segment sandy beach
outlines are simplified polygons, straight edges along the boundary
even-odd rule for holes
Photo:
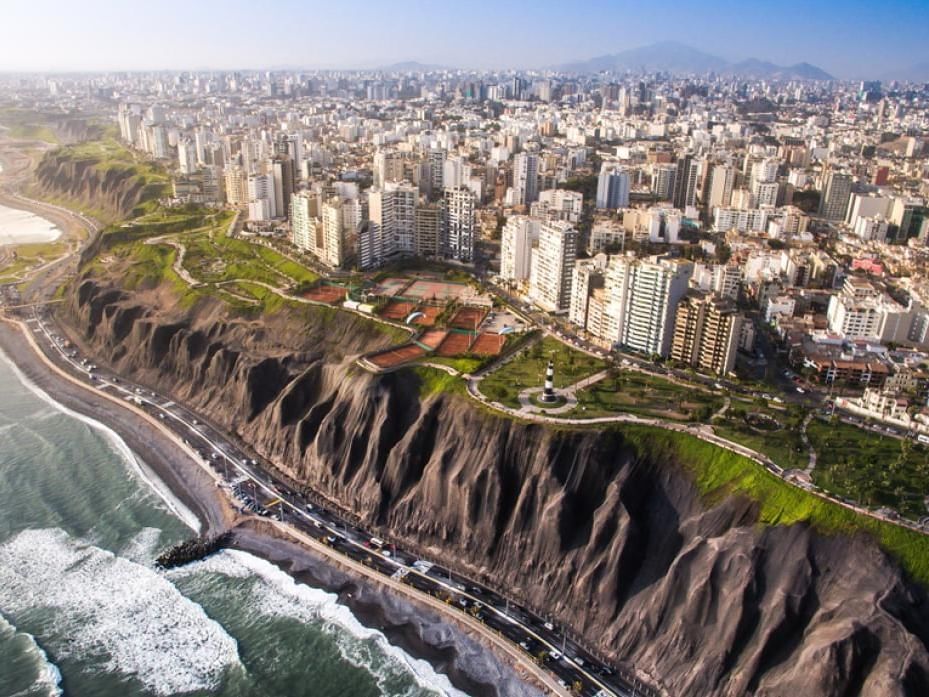
[[[204,533],[234,529],[236,547],[274,563],[299,581],[337,594],[364,625],[382,631],[389,640],[411,655],[427,660],[437,669],[446,673],[456,688],[479,697],[540,694],[536,679],[510,654],[488,648],[488,638],[454,618],[449,618],[427,606],[426,601],[384,587],[384,583],[355,573],[347,564],[290,539],[265,521],[240,516],[217,486],[214,479],[156,424],[151,423],[126,405],[116,403],[93,390],[57,375],[39,356],[16,325],[0,321],[0,348],[29,380],[62,405],[111,427],[144,463],[201,522]]]

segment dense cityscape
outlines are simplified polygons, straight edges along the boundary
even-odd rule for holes
[[[134,416],[113,417],[204,523],[196,538],[161,548],[153,573],[183,585],[186,564],[229,563],[230,549],[270,560],[291,574],[292,543],[320,556],[299,570],[327,564],[415,603],[420,595],[505,658],[506,668],[459,670],[396,627],[408,627],[344,579],[311,572],[309,585],[328,589],[414,655],[423,650],[451,687],[433,688],[434,674],[413,670],[415,689],[378,686],[372,694],[578,694],[590,697],[695,694],[855,694],[855,671],[839,669],[841,636],[872,605],[849,603],[835,623],[829,613],[883,583],[885,568],[895,589],[927,582],[929,398],[929,82],[837,80],[813,66],[678,71],[599,69],[476,71],[406,63],[375,70],[253,70],[0,75],[0,207],[21,208],[54,222],[62,238],[0,248],[0,355],[31,348],[66,383],[61,402],[72,407],[83,389],[100,416],[129,408]],[[897,614],[871,618],[882,639],[850,653],[879,656],[861,670],[883,686],[892,671],[906,695],[919,680],[897,669]],[[185,689],[150,692],[173,695],[196,689],[258,695],[230,682],[198,673]],[[880,557],[848,548],[821,533],[875,541]],[[157,464],[164,450],[197,466]],[[828,647],[830,658],[805,653],[805,642]],[[815,639],[781,639],[812,626]],[[48,391],[39,368],[21,368]],[[750,607],[735,621],[721,608]],[[705,639],[722,625],[719,650]],[[923,652],[906,661],[920,675]],[[135,434],[122,422],[150,421]]]
[[[572,330],[603,349],[621,348],[723,376],[752,363],[758,329],[772,332],[793,366],[819,383],[857,390],[849,406],[899,426],[929,433],[927,353],[929,346],[929,214],[925,137],[929,124],[926,87],[868,81],[854,84],[629,75],[485,74],[443,72],[334,74],[266,73],[115,75],[83,78],[23,79],[17,91],[23,106],[116,112],[121,140],[160,162],[172,173],[174,201],[241,209],[246,233],[287,239],[333,272],[376,269],[410,257],[459,263],[568,323]]]

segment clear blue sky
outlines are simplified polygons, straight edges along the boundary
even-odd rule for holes
[[[679,41],[731,60],[755,57],[783,64],[809,61],[840,77],[868,76],[929,61],[929,0],[807,0],[799,3],[794,0],[666,0],[655,2],[620,0],[426,0],[149,0],[4,0],[0,5],[0,70],[82,70],[304,67],[370,67],[408,60],[472,68],[537,67],[614,52],[665,40]]]

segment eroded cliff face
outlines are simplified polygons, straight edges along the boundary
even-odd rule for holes
[[[56,197],[66,197],[105,212],[116,218],[125,218],[142,202],[162,195],[164,184],[148,182],[145,177],[139,176],[137,169],[129,163],[115,163],[104,166],[92,159],[72,158],[67,152],[51,151],[42,158],[35,173],[37,187],[44,193]]]
[[[168,391],[234,431],[287,473],[365,519],[473,576],[486,580],[574,628],[601,652],[650,672],[674,695],[929,695],[929,617],[924,590],[906,580],[898,567],[868,539],[819,535],[803,525],[760,528],[752,502],[733,496],[712,505],[702,502],[688,477],[669,452],[631,444],[618,432],[553,430],[497,418],[456,397],[434,396],[420,401],[415,373],[402,372],[376,377],[351,368],[352,355],[387,342],[370,324],[343,314],[325,313],[298,330],[271,322],[262,326],[228,319],[219,308],[199,308],[194,317],[161,314],[142,297],[84,282],[71,300],[70,314],[78,333],[118,369]]]

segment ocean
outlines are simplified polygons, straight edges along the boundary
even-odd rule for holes
[[[27,211],[0,205],[0,245],[32,243],[43,243],[55,241],[61,236],[61,231],[52,223]]]
[[[331,697],[459,695],[446,676],[390,644],[380,632],[364,627],[332,594],[300,583],[267,561],[240,551],[223,551],[203,561],[167,572],[155,570],[153,561],[162,550],[196,533],[198,521],[108,427],[64,409],[21,376],[7,357],[0,354],[0,697],[58,695],[105,697],[189,695]]]

